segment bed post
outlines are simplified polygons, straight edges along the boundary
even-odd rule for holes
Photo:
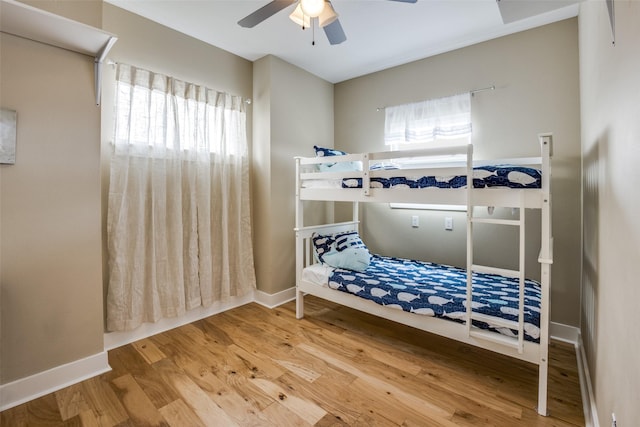
[[[551,265],[553,261],[553,241],[551,217],[551,176],[552,134],[539,134],[542,154],[542,195],[541,228],[541,248],[540,255],[538,260],[541,266],[541,292],[540,335],[539,373],[538,396],[538,405],[537,412],[545,417],[548,413],[547,405],[548,371],[549,320],[550,291],[551,279]]]
[[[298,286],[301,279],[301,273],[304,266],[304,247],[300,231],[302,229],[304,221],[303,203],[300,197],[300,189],[301,185],[300,176],[301,168],[300,161],[300,157],[295,157],[296,178],[295,183],[296,187],[295,192],[295,197],[296,201],[295,206],[295,234],[296,238],[295,249],[295,263],[296,273],[295,277],[296,295],[296,318],[301,319],[304,315],[304,293],[300,291]]]
[[[303,248],[302,239],[300,236],[300,232],[296,229],[296,294],[296,318],[300,319],[304,317],[304,293],[300,291],[298,285],[301,279],[301,272],[303,268],[303,262],[302,258]]]
[[[355,200],[352,204],[352,221],[358,224],[358,232],[360,233],[363,231],[360,229],[359,218],[359,202]]]
[[[473,283],[473,192],[474,188],[473,177],[473,146],[470,142],[467,146],[466,161],[466,177],[467,181],[466,190],[466,243],[466,268],[467,272],[466,291],[466,300],[467,304],[466,311],[466,320],[467,334],[471,334],[472,328],[472,319]]]

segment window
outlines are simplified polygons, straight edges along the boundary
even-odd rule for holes
[[[456,145],[470,143],[472,127],[471,120],[471,94],[467,93],[385,108],[385,131],[384,138],[391,151],[397,151],[429,147],[443,143]],[[413,209],[449,210],[465,210],[458,206],[428,205],[414,205],[391,203],[390,208]],[[418,158],[413,159],[402,159],[395,162],[399,168],[419,168],[426,163]],[[442,162],[443,166],[447,163],[463,161],[465,157],[451,156],[442,156],[438,158],[430,158],[428,163]]]
[[[436,140],[447,139],[454,139],[459,140],[463,138],[468,141],[472,130],[471,122],[470,93],[463,94],[385,108],[385,144],[389,146],[391,150],[398,150],[423,146],[431,144]]]
[[[240,128],[243,129],[245,117],[244,106],[241,98],[152,72],[121,64],[118,72],[116,118],[118,125],[115,136],[115,145],[129,145],[148,153],[144,148],[156,150],[156,154],[165,153],[172,155],[190,152],[218,154],[224,156],[244,156],[248,155],[242,144],[226,144],[226,138],[231,140],[242,139],[244,135],[236,135],[238,126],[229,126],[224,124],[240,122]]]

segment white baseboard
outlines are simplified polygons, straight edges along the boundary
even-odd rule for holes
[[[295,299],[296,295],[295,296],[296,288],[294,287],[289,288],[274,294],[268,294],[264,292],[258,290],[255,294],[255,302],[264,306],[271,309],[290,301]]]
[[[109,371],[111,370],[108,361],[107,351],[100,353],[69,363],[5,384],[0,385],[0,412],[37,398],[85,380]]]
[[[550,334],[551,338],[568,343],[573,344],[575,348],[582,402],[585,421],[585,427],[599,427],[599,422],[597,414],[597,410],[589,373],[586,356],[579,328],[558,323],[550,322]]]
[[[133,331],[113,332],[108,332],[104,334],[104,344],[105,350],[109,350],[173,329],[240,306],[255,301],[255,295],[251,293],[241,297],[234,297],[225,302],[221,302],[215,303],[208,307],[198,307],[185,313],[184,315],[174,318],[164,318],[155,323],[144,323]]]
[[[596,403],[591,382],[587,360],[581,335],[579,335],[576,347],[578,369],[585,421],[585,427],[599,427],[599,421]]]
[[[572,344],[577,348],[580,332],[578,328],[573,326],[565,325],[560,323],[550,322],[550,337],[553,339]]]

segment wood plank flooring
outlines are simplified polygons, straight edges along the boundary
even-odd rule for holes
[[[532,365],[393,323],[312,297],[306,297],[306,319],[295,320],[293,301],[273,311],[252,303],[108,352],[110,372],[0,413],[0,426],[319,426],[584,426],[574,348],[570,345],[553,342],[550,348],[549,417],[539,417],[535,411],[537,395],[537,367]]]

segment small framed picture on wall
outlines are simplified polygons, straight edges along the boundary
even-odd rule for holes
[[[16,156],[17,122],[17,113],[16,111],[0,108],[0,164],[15,164]]]

